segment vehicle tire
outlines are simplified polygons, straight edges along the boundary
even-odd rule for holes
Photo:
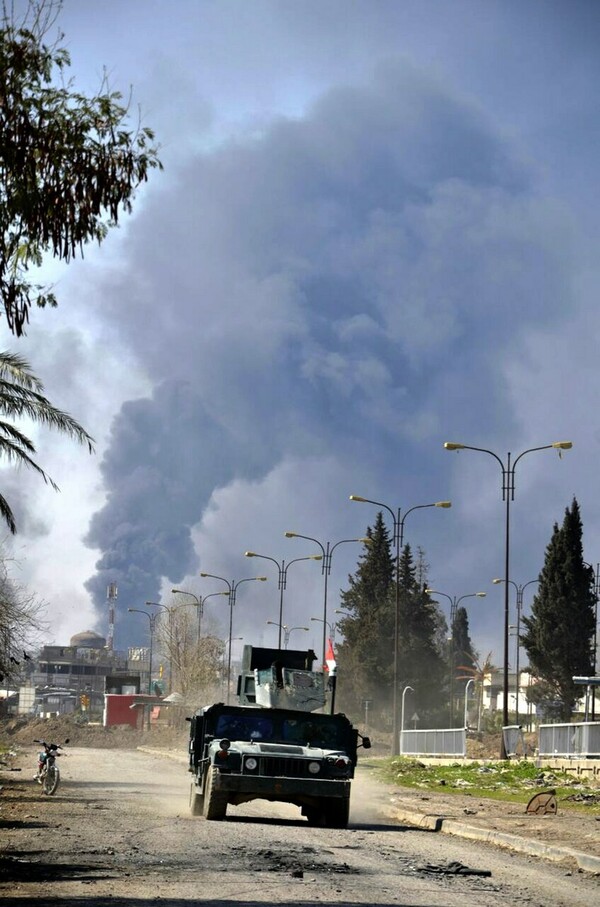
[[[193,781],[190,786],[190,798],[189,800],[191,816],[200,816],[203,814],[204,798],[198,791],[198,787]]]
[[[60,775],[58,767],[54,765],[55,766],[48,766],[45,773],[42,784],[42,791],[47,795],[53,795],[59,786]]]
[[[312,826],[322,826],[324,817],[322,812],[319,808],[305,808],[305,813],[307,820],[308,824]]]
[[[324,823],[326,827],[335,828],[346,828],[349,820],[349,810],[350,804],[349,799],[344,798],[338,799],[332,799],[324,804],[323,813]]]
[[[210,766],[206,782],[203,810],[204,817],[208,820],[222,820],[226,817],[227,801],[227,795],[215,790],[215,779],[217,775],[217,770],[214,766]]]

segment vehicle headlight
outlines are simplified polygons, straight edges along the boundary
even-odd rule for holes
[[[312,774],[314,775],[319,773],[321,769],[320,763],[316,762],[313,761],[308,764],[308,771]]]
[[[250,771],[255,771],[258,766],[258,762],[256,758],[252,757],[245,758],[244,764],[246,769]]]

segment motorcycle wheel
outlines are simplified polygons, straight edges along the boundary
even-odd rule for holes
[[[43,792],[47,795],[53,795],[57,789],[59,784],[60,776],[58,768],[55,766],[48,766],[43,781]]]

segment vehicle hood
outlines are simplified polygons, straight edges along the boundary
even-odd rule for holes
[[[247,755],[251,754],[270,755],[274,756],[279,755],[302,757],[314,759],[321,759],[332,756],[342,755],[346,755],[341,749],[325,749],[318,747],[306,745],[300,745],[284,743],[270,743],[258,741],[242,741],[230,740],[231,750]]]

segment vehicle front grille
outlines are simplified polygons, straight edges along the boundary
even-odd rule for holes
[[[259,760],[258,774],[270,777],[290,777],[303,778],[309,775],[307,766],[309,760],[303,759],[261,756]]]

